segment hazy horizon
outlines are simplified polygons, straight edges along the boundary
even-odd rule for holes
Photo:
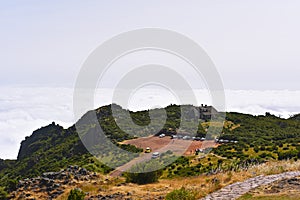
[[[0,101],[0,158],[5,159],[15,159],[17,155],[20,146],[20,142],[25,139],[26,136],[30,136],[34,130],[52,123],[53,121],[67,128],[72,125],[75,121],[73,113],[73,88],[37,88],[39,87],[32,88],[0,87],[1,96]],[[267,112],[286,118],[293,114],[300,113],[300,105],[296,102],[300,102],[300,91],[276,90],[263,91],[245,90],[225,90],[226,100],[226,111],[231,112],[238,112],[256,115],[263,115]],[[172,96],[166,93],[162,94],[158,89],[152,90],[148,88],[138,92],[130,99],[128,108],[135,111],[140,110],[149,109],[156,105],[164,107],[172,103],[178,103]],[[105,105],[110,104],[112,99],[113,90],[109,89],[98,89],[95,98],[95,105],[93,109]],[[211,104],[210,98],[206,90],[194,90],[199,104]]]

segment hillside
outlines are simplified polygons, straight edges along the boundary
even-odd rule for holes
[[[82,166],[86,166],[90,169],[106,173],[110,171],[109,168],[96,161],[86,149],[79,138],[74,125],[66,129],[53,122],[53,123],[34,131],[31,136],[26,137],[24,141],[22,141],[17,160],[0,160],[0,166],[1,184],[5,183],[4,179],[8,177],[13,178],[31,177],[38,176],[41,172],[57,170],[72,164],[76,164]],[[111,106],[104,106],[92,111],[87,112],[76,124],[80,124],[80,128],[85,129],[85,133],[86,135],[97,134],[97,129],[95,124],[99,122],[107,137],[116,144],[124,140],[132,139],[135,136],[129,135],[118,127],[112,115]],[[180,120],[180,111],[179,106],[174,106],[167,107],[168,115],[168,120],[161,132],[167,133],[171,129],[175,129],[179,126]],[[132,112],[130,113],[135,123],[139,125],[147,125],[150,121],[148,111],[142,111],[138,112]],[[120,106],[113,104],[119,111],[120,115],[116,117],[125,124],[127,124],[128,119],[123,116],[122,114],[124,110]],[[140,152],[141,150],[130,145],[120,145],[121,148],[134,152]],[[156,133],[151,130],[145,130],[142,132],[136,133],[136,136],[148,136]],[[126,127],[128,132],[134,132],[134,127]],[[94,121],[90,116],[96,114],[98,121]],[[102,144],[99,150],[102,150],[109,147]],[[199,130],[199,134],[203,134],[204,130],[200,126]],[[118,159],[116,159],[116,166],[123,164],[118,162]],[[101,141],[92,141],[95,143],[101,143]],[[160,114],[160,110],[156,111]],[[82,137],[84,140],[85,134]],[[132,159],[131,157],[126,160]]]
[[[66,129],[53,122],[53,123],[37,130],[32,133],[32,135],[27,137],[22,141],[17,160],[0,160],[0,185],[6,185],[9,179],[16,179],[39,176],[42,172],[51,171],[57,171],[69,165],[75,165],[84,166],[91,170],[106,173],[110,171],[110,169],[93,158],[89,152],[86,149],[79,138],[74,125]],[[88,133],[93,132],[94,122],[90,122],[86,120],[91,112],[98,112],[97,116],[101,125],[108,135],[114,141],[120,141],[132,138],[132,137],[120,130],[116,125],[112,119],[110,106],[105,106],[93,111],[87,112],[79,121],[89,122],[81,125],[87,127],[86,132]],[[134,147],[129,150],[138,151]]]
[[[265,162],[270,160],[274,161],[279,160],[292,159],[297,160],[300,156],[300,122],[297,114],[289,119],[283,119],[267,113],[263,116],[255,116],[238,113],[226,113],[226,120],[224,124],[222,135],[218,139],[221,141],[238,141],[237,143],[223,142],[216,148],[205,159],[199,159],[195,156],[181,157],[174,163],[164,168],[161,178],[171,178],[193,176],[208,173],[214,173],[218,171],[234,170],[242,167],[246,168],[249,166]],[[74,125],[66,129],[53,122],[53,123],[34,131],[31,136],[26,137],[24,141],[22,141],[17,160],[0,160],[0,186],[5,187],[9,191],[15,190],[16,180],[40,176],[43,172],[56,171],[67,168],[70,165],[77,165],[91,171],[106,174],[113,170],[101,163],[88,152],[79,138]],[[165,108],[167,113],[167,119],[165,124],[159,132],[155,132],[155,122],[153,129],[143,129],[137,132],[134,126],[128,126],[129,122],[125,115],[122,114],[126,111],[119,106],[113,103],[114,108],[118,111],[118,116],[114,116],[125,125],[126,131],[121,130],[116,123],[115,119],[112,115],[111,105],[101,107],[95,110],[87,112],[77,123],[77,127],[84,129],[82,137],[93,135],[97,135],[98,130],[95,124],[99,122],[107,137],[114,143],[123,149],[136,153],[131,156],[124,156],[121,151],[117,153],[119,157],[112,157],[112,155],[104,155],[111,160],[115,167],[120,166],[138,156],[142,150],[138,146],[134,146],[129,144],[119,144],[124,140],[128,141],[136,137],[144,137],[163,133],[167,135],[182,134],[181,131],[187,135],[190,131],[188,125],[184,126],[184,130],[179,130],[181,114],[179,105],[171,105]],[[133,122],[141,126],[146,125],[150,123],[149,111],[140,111],[138,112],[130,112]],[[214,124],[204,119],[199,119],[198,124],[197,137],[205,137],[205,129],[209,126],[220,126],[220,124]],[[95,145],[101,143],[101,138],[96,138],[94,142],[95,154],[103,159],[103,155],[98,153],[110,147],[107,144]],[[185,113],[184,116],[193,119],[194,117],[193,113]],[[154,112],[158,115],[162,114],[162,109],[155,109]],[[97,122],[92,118],[92,114],[97,116]],[[188,106],[199,111],[199,107]],[[130,132],[135,134],[126,134]]]

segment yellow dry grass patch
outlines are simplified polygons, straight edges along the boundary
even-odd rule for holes
[[[80,188],[85,192],[87,192],[91,195],[101,194],[104,195],[116,193],[120,192],[125,194],[130,193],[134,200],[149,198],[150,199],[154,199],[155,197],[164,196],[175,189],[179,189],[182,187],[193,191],[197,194],[197,198],[200,198],[223,187],[236,182],[241,182],[252,177],[260,175],[266,175],[277,174],[289,171],[296,171],[300,170],[300,161],[279,161],[281,162],[272,161],[263,164],[251,167],[247,171],[233,172],[233,171],[221,173],[213,175],[201,175],[193,177],[187,177],[168,179],[160,179],[158,183],[144,185],[140,185],[129,183],[125,183],[125,179],[121,176],[116,178],[107,176],[102,176],[97,180],[86,182],[80,182],[65,189],[65,193],[59,196],[58,200],[66,200],[71,189]]]

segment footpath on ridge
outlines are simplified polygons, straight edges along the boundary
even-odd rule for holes
[[[261,175],[253,178],[247,179],[246,181],[242,182],[238,182],[227,186],[217,191],[212,193],[201,199],[202,200],[233,200],[237,199],[251,190],[263,185],[267,185],[273,183],[273,182],[285,179],[289,179],[300,176],[300,171],[296,171],[292,172],[287,172],[279,174],[265,176]]]

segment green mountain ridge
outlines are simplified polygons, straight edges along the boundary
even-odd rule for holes
[[[42,172],[57,171],[69,165],[78,165],[92,171],[107,173],[113,169],[101,163],[86,150],[75,129],[80,127],[85,132],[81,136],[84,141],[85,136],[97,134],[96,123],[99,123],[108,138],[115,144],[125,150],[133,152],[137,154],[143,150],[130,145],[121,145],[117,143],[119,142],[137,137],[146,136],[163,133],[168,134],[176,134],[180,125],[181,111],[179,105],[171,105],[166,107],[167,115],[167,119],[165,125],[159,132],[155,132],[155,123],[152,129],[143,129],[139,132],[135,132],[135,127],[127,126],[125,132],[119,128],[115,121],[115,118],[119,119],[126,125],[129,119],[121,113],[126,110],[115,104],[111,104],[88,112],[74,125],[66,129],[54,123],[36,130],[22,141],[17,160],[4,160],[0,159],[0,186],[7,186],[10,180],[18,180],[24,178],[39,176]],[[281,158],[289,158],[289,155],[279,155],[288,152],[293,151],[291,158],[297,157],[300,151],[300,129],[299,114],[287,119],[283,119],[267,113],[265,116],[253,116],[248,114],[234,113],[226,113],[226,121],[231,123],[231,125],[223,128],[223,133],[219,138],[226,140],[238,140],[239,144],[225,144],[213,150],[215,154],[230,158],[243,159],[255,158],[260,155],[245,154],[243,149],[256,148],[270,148],[277,149],[273,146],[282,146],[289,144],[294,147],[282,152],[277,152],[279,157],[272,158],[272,154],[265,156],[274,159]],[[134,123],[141,126],[147,126],[150,122],[149,111],[129,112]],[[121,161],[129,161],[135,157],[127,157],[122,160],[118,158],[112,158],[111,155],[104,155],[111,158],[116,166],[124,165]],[[201,124],[206,121],[199,119],[198,124],[199,124],[196,136],[205,137],[206,132]],[[119,116],[113,116],[111,106],[114,106]],[[103,144],[96,147],[102,150],[110,147]],[[191,113],[186,113],[187,118],[193,119],[195,116]],[[160,115],[162,109],[155,109],[155,112]],[[188,124],[184,128],[184,132],[189,132]],[[185,105],[197,110],[200,107],[195,107],[190,105]],[[135,134],[127,134],[126,131],[134,133]],[[95,140],[94,143],[99,143],[100,140]],[[233,130],[232,126],[236,126]]]

